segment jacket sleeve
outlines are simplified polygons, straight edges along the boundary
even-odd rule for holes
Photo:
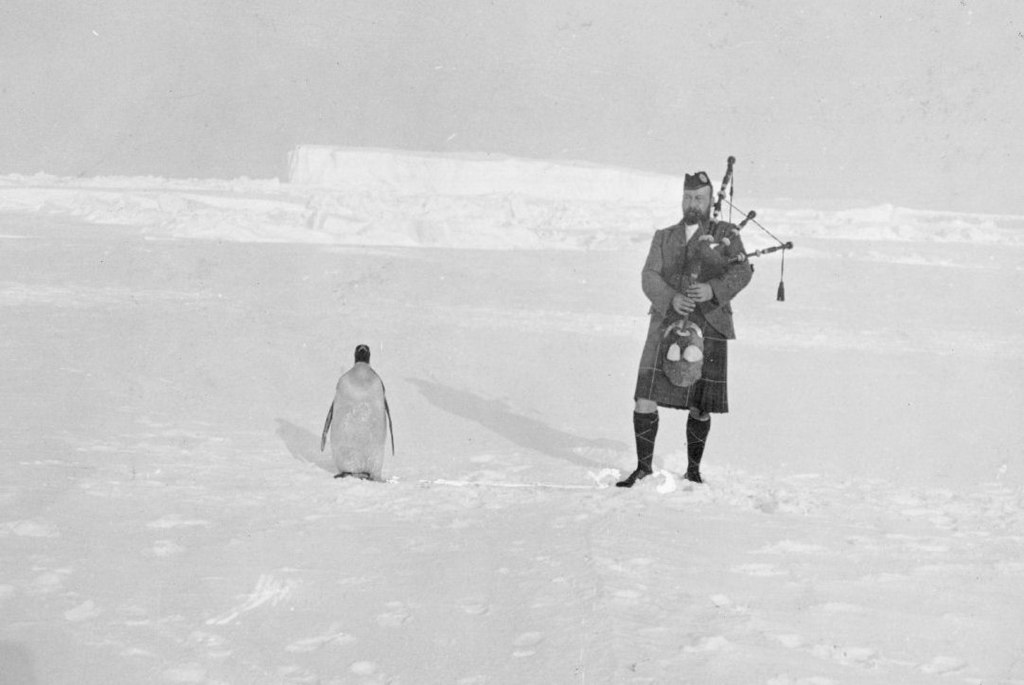
[[[727,265],[724,271],[720,276],[711,279],[707,282],[714,294],[714,299],[718,306],[723,306],[729,303],[733,297],[749,284],[753,273],[752,268],[748,261],[744,261]],[[739,254],[745,253],[745,249],[739,236],[738,231],[730,237],[734,244],[734,253]]]
[[[652,303],[652,309],[664,316],[668,314],[673,297],[678,293],[662,277],[663,262],[662,245],[664,234],[663,230],[658,230],[653,237],[649,253],[642,272],[642,289],[644,293]]]

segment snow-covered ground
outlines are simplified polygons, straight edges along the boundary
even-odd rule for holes
[[[383,152],[362,185],[157,179],[0,177],[0,397],[0,683],[1024,683],[1024,470],[1022,463],[1024,217],[953,214],[890,207],[821,211],[789,201],[741,204],[797,248],[786,257],[787,302],[777,303],[778,255],[759,259],[753,283],[735,302],[739,339],[730,346],[731,414],[714,417],[702,487],[685,483],[684,415],[664,410],[655,459],[660,473],[629,492],[606,486],[634,463],[631,392],[647,317],[638,277],[653,229],[677,219],[678,197],[626,199],[588,191],[621,172],[592,168],[593,187],[557,173],[537,192],[546,164],[504,159],[467,173],[465,159],[434,160],[448,175],[502,190],[462,194],[415,180],[423,161]],[[334,480],[317,443],[335,383],[359,342],[369,343],[392,405],[398,453],[385,462],[386,485]],[[748,250],[771,245],[754,227],[746,228]]]

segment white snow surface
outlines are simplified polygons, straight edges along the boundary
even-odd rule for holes
[[[627,172],[581,167],[568,172],[525,160],[438,158],[386,151],[327,150],[347,171],[339,178],[321,157],[299,182],[0,177],[3,439],[0,445],[0,683],[1024,683],[1024,489],[1022,407],[1024,219],[881,207],[821,212],[786,200],[755,207],[763,224],[797,247],[786,256],[786,302],[777,302],[778,255],[757,259],[753,283],[734,301],[739,338],[730,344],[730,414],[715,416],[704,461],[705,486],[685,482],[685,415],[662,409],[653,476],[630,491],[608,486],[633,467],[632,390],[647,319],[639,278],[652,231],[678,218],[677,180],[659,201],[633,185],[638,199],[588,191]],[[398,452],[385,460],[386,484],[335,479],[318,442],[335,383],[364,341],[387,388]],[[751,225],[743,231],[749,250],[773,244]]]

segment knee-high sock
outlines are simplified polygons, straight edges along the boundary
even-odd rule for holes
[[[655,443],[659,422],[659,416],[656,412],[644,413],[634,412],[633,416],[638,468],[648,472],[652,472],[652,463]]]
[[[652,464],[655,440],[658,424],[658,412],[646,413],[634,412],[634,429],[636,441],[637,457],[637,467],[631,474],[621,481],[616,483],[616,487],[630,488],[638,481],[645,478],[653,472]]]
[[[705,445],[711,426],[711,421],[710,417],[704,421],[695,418],[691,415],[687,422],[687,436],[688,468],[695,471],[699,468]]]

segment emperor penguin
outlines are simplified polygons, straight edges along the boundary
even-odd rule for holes
[[[369,364],[370,350],[366,344],[360,344],[355,349],[354,364],[337,382],[335,396],[326,418],[321,441],[322,452],[330,430],[333,461],[338,471],[334,478],[352,477],[380,481],[387,434],[391,432],[391,447],[394,454],[394,439],[389,408],[383,382]]]

